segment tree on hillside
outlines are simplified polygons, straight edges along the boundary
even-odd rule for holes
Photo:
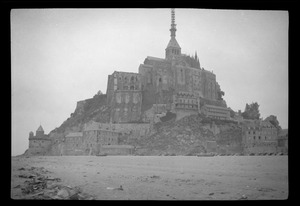
[[[245,110],[242,114],[243,118],[246,119],[259,120],[260,117],[259,106],[257,102],[253,103],[249,104],[251,105],[246,104]]]
[[[230,107],[228,108],[230,112],[230,116],[232,119],[235,115],[235,113]]]
[[[219,100],[223,100],[223,95],[224,97],[225,93],[224,91],[218,91],[217,94],[217,99]]]
[[[275,115],[272,115],[268,116],[266,119],[265,117],[265,121],[269,121],[273,126],[277,128],[278,132],[279,131],[282,129],[280,125],[279,126],[279,121],[278,121],[276,116]]]

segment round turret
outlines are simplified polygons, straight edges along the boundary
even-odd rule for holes
[[[29,138],[32,138],[34,135],[35,134],[31,131],[29,134]]]

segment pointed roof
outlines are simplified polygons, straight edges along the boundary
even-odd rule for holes
[[[172,47],[179,48],[180,50],[180,47],[175,37],[176,37],[176,32],[177,28],[176,30],[175,17],[175,10],[173,7],[171,10],[171,28],[170,30],[171,34],[171,38],[168,44],[167,48]]]
[[[40,125],[38,129],[35,131],[40,131],[44,132],[44,131],[41,125]]]
[[[176,39],[174,38],[176,37],[171,37],[171,38],[167,46],[167,48],[171,47],[180,48],[181,50],[181,48],[178,43]]]

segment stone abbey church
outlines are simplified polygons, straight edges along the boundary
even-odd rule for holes
[[[152,107],[163,107],[169,111],[176,113],[181,111],[185,112],[196,113],[200,112],[202,108],[205,104],[204,111],[211,111],[210,105],[215,111],[216,117],[225,119],[229,117],[225,102],[222,98],[222,92],[216,78],[215,74],[200,67],[199,59],[196,52],[195,57],[191,57],[182,53],[181,48],[176,39],[176,33],[175,14],[173,9],[171,15],[171,38],[165,50],[165,57],[161,58],[148,56],[138,68],[138,73],[132,73],[128,72],[116,71],[108,77],[107,90],[107,104],[114,106],[111,115],[111,123],[142,121],[147,121],[150,116],[144,113]]]

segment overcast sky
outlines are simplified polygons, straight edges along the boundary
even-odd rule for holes
[[[77,101],[93,97],[100,90],[106,94],[107,76],[116,70],[121,71],[138,72],[138,68],[147,56],[164,58],[165,50],[170,38],[171,9],[19,9],[11,10],[11,30],[12,96],[12,155],[22,154],[28,147],[28,137],[30,130],[35,132],[41,122],[46,134],[63,123],[75,109]],[[177,29],[176,38],[182,49],[182,53],[193,55],[197,51],[201,66],[215,73],[217,80],[225,94],[224,98],[228,106],[235,110],[244,110],[246,103],[258,102],[262,118],[275,114],[283,128],[288,128],[288,11],[222,10],[196,9],[175,9]]]

